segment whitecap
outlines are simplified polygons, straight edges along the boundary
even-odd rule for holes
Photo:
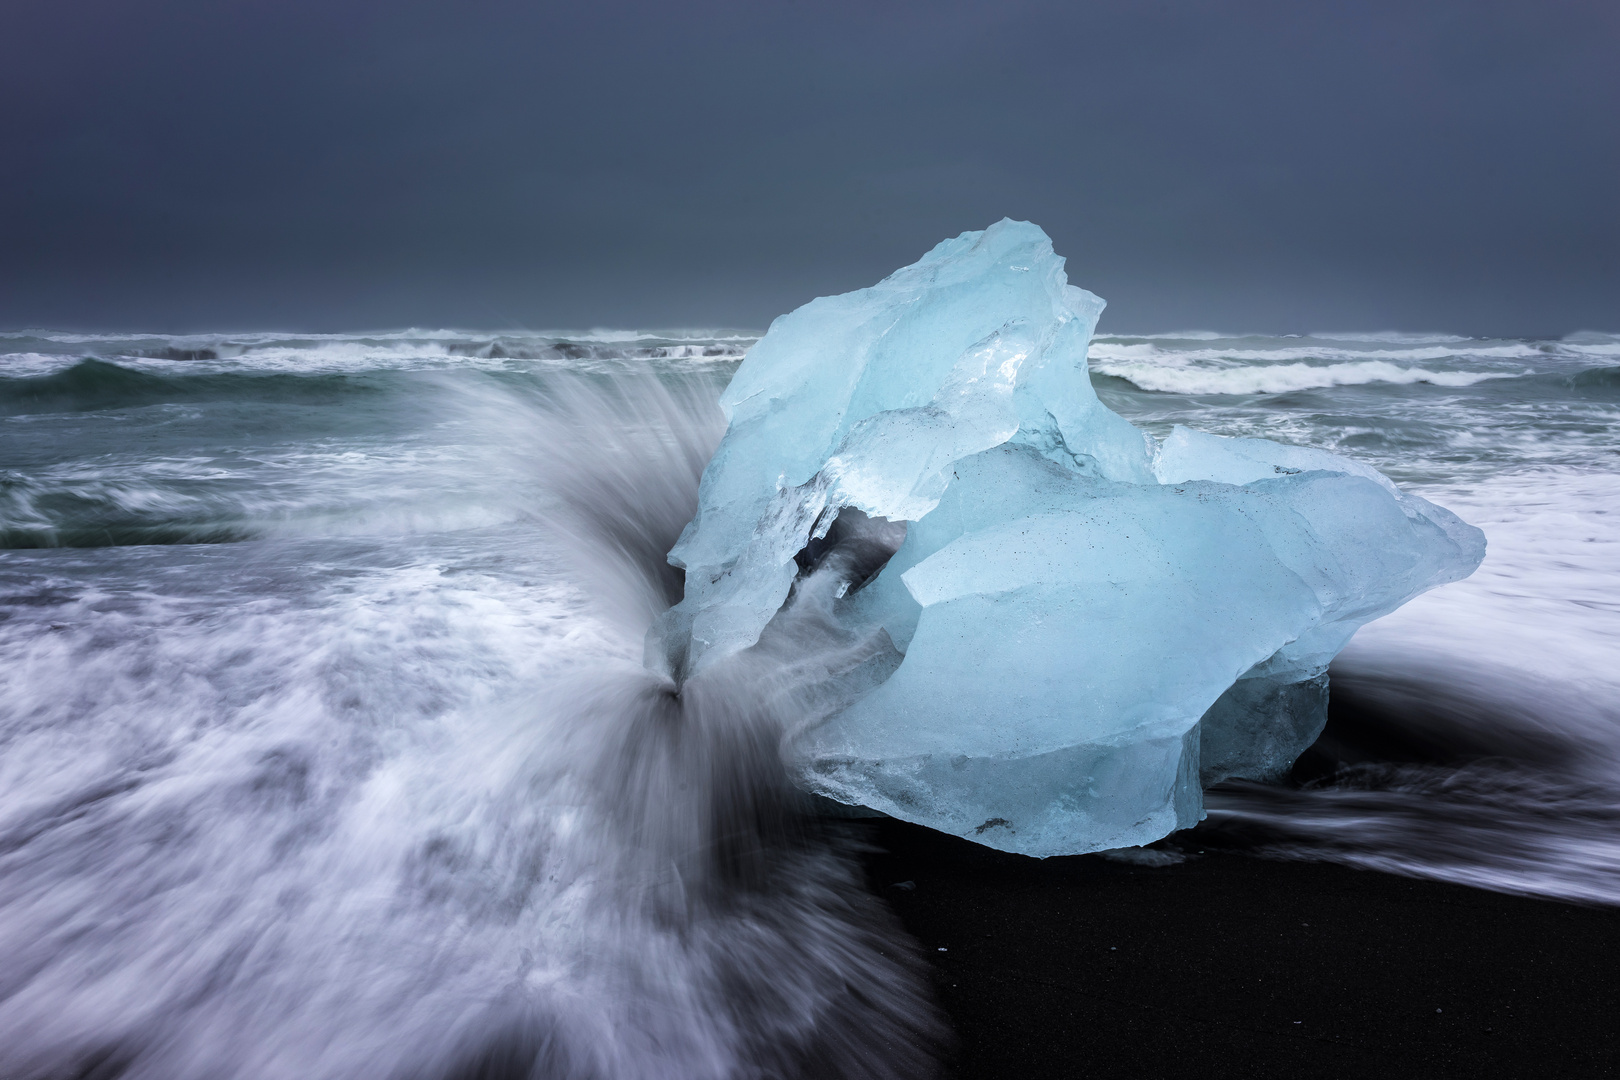
[[[1515,377],[1519,372],[1437,371],[1421,368],[1404,368],[1385,360],[1369,360],[1327,365],[1299,363],[1220,368],[1123,362],[1107,359],[1091,363],[1094,372],[1127,380],[1144,391],[1207,395],[1275,393],[1373,383],[1409,384],[1422,383],[1448,387],[1466,387],[1485,380]]]

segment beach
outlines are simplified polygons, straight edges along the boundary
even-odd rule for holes
[[[866,861],[870,877],[931,963],[934,990],[954,1029],[953,1067],[959,1077],[1340,1077],[1354,1075],[1449,1077],[1610,1076],[1620,1069],[1620,1033],[1613,1020],[1620,1003],[1620,911],[1496,893],[1329,864],[1276,861],[1200,845],[1199,829],[1174,838],[1186,861],[1158,868],[1085,856],[1033,861],[898,822],[884,821],[860,827],[877,850]]]
[[[783,775],[771,724],[747,720],[747,685],[671,727],[667,687],[644,665],[646,629],[681,585],[665,556],[694,509],[698,477],[724,425],[713,404],[757,338],[745,331],[542,333],[413,330],[352,335],[15,333],[4,343],[0,691],[0,952],[19,975],[0,1001],[0,1075],[189,1077],[485,1076],[549,1050],[602,1075],[739,1076],[836,1053],[847,1076],[928,1074],[937,1010],[957,1076],[1335,1076],[1374,1070],[1431,1075],[1601,1075],[1614,1051],[1619,744],[1614,735],[1614,448],[1616,337],[1505,340],[1436,335],[1100,335],[1091,346],[1092,381],[1104,403],[1163,441],[1177,426],[1330,449],[1365,462],[1486,531],[1480,570],[1363,627],[1332,667],[1329,728],[1282,784],[1221,785],[1202,796],[1208,820],[1122,862],[1090,854],[1038,861],[894,821],[849,824],[875,852],[802,842],[759,806]]]

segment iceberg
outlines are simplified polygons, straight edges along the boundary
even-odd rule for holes
[[[770,645],[795,610],[811,607],[855,660],[826,666],[819,708],[787,735],[782,754],[798,783],[811,792],[1015,852],[1043,857],[1143,845],[1202,819],[1202,787],[1226,778],[1276,778],[1317,737],[1325,720],[1327,664],[1358,628],[1430,588],[1471,574],[1485,553],[1482,533],[1363,465],[1324,451],[1177,429],[1160,443],[1105,407],[1091,388],[1085,354],[1104,301],[1070,284],[1048,237],[1034,224],[1006,220],[950,240],[868,289],[813,301],[776,320],[746,358],[720,399],[729,427],[701,479],[698,511],[668,556],[685,574],[684,598],[648,631],[647,663],[682,683]]]

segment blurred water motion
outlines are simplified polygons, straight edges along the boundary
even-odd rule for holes
[[[489,335],[414,332],[388,336],[135,338],[13,334],[0,366],[0,840],[0,1075],[130,1077],[909,1076],[933,1073],[940,1029],[910,944],[862,882],[851,844],[783,786],[775,739],[808,708],[796,681],[818,655],[813,618],[786,622],[775,655],[688,685],[679,696],[642,667],[643,629],[680,586],[662,557],[691,513],[697,475],[720,431],[713,403],[749,340],[746,335]],[[1362,719],[1331,729],[1305,786],[1215,792],[1211,819],[1239,844],[1608,904],[1620,897],[1615,850],[1620,521],[1615,515],[1616,338],[1494,342],[1445,337],[1099,338],[1091,358],[1106,403],[1161,435],[1174,424],[1321,446],[1360,458],[1486,530],[1492,548],[1480,572],[1364,629],[1333,676]]]

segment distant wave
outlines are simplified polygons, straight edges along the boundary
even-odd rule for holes
[[[1561,344],[1563,348],[1577,355],[1596,357],[1620,357],[1620,338],[1605,335],[1584,334],[1573,336]]]
[[[1620,390],[1620,366],[1606,366],[1581,371],[1570,377],[1569,384],[1576,391],[1597,392]]]
[[[192,375],[227,372],[258,372],[302,375],[352,373],[365,371],[481,368],[494,371],[542,365],[574,371],[614,371],[647,363],[692,369],[738,363],[756,336],[732,332],[701,336],[680,332],[669,333],[596,331],[572,335],[524,332],[406,331],[377,334],[321,335],[225,334],[175,336],[85,334],[35,331],[0,333],[0,373],[16,377],[59,373],[88,358],[162,375]]]
[[[292,334],[269,331],[243,331],[224,333],[167,334],[118,332],[108,333],[63,331],[41,328],[0,331],[0,340],[34,340],[70,344],[120,343],[134,341],[148,341],[199,347],[230,342],[253,345],[292,341],[309,342],[369,342],[487,340],[493,336],[541,341],[586,341],[604,343],[655,342],[699,342],[726,341],[750,343],[758,338],[759,332],[731,329],[621,330],[599,328],[588,330],[462,330],[446,328],[411,328],[384,331]]]
[[[1213,347],[1205,346],[1173,348],[1164,343],[1118,340],[1094,342],[1088,354],[1094,360],[1117,362],[1151,359],[1177,364],[1214,364],[1310,362],[1323,363],[1373,361],[1401,362],[1468,361],[1526,361],[1546,358],[1554,346],[1523,342],[1474,343],[1466,349],[1414,343],[1388,343],[1381,347],[1341,342],[1334,346],[1283,339],[1231,339]]]
[[[1304,342],[1317,341],[1392,344],[1466,343],[1481,340],[1460,335],[1441,333],[1416,333],[1392,331],[1372,332],[1344,332],[1277,335],[1257,332],[1231,333],[1203,330],[1186,330],[1172,332],[1099,334],[1092,340],[1099,342],[1130,340],[1145,341],[1288,341]]]
[[[1403,367],[1386,360],[1369,360],[1323,365],[1301,362],[1253,367],[1212,368],[1138,362],[1092,361],[1093,372],[1123,379],[1146,391],[1206,395],[1276,393],[1370,383],[1412,384],[1423,383],[1449,387],[1469,386],[1485,380],[1513,377],[1518,373],[1439,371],[1418,367]]]
[[[225,400],[303,402],[325,402],[346,394],[376,392],[376,388],[337,374],[311,379],[279,374],[201,373],[181,375],[163,375],[90,357],[49,373],[0,378],[0,415],[83,411],[198,400]]]

